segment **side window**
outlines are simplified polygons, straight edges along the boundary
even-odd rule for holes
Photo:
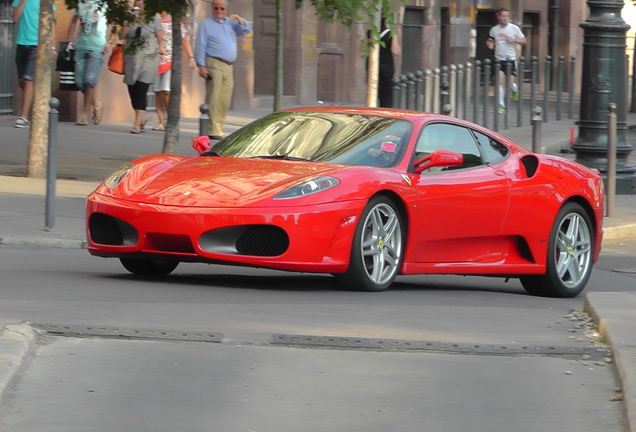
[[[510,152],[510,150],[503,144],[498,141],[479,132],[473,131],[475,135],[485,157],[487,162],[493,165],[497,164],[501,162],[506,159]]]
[[[469,130],[463,127],[449,124],[438,123],[429,125],[424,128],[419,138],[416,148],[416,158],[422,158],[427,156],[436,150],[442,149],[452,151],[463,155],[463,162],[461,165],[447,168],[448,169],[461,169],[479,166],[483,164],[476,142]]]

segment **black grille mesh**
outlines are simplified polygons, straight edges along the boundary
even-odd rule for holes
[[[277,256],[283,254],[289,246],[289,238],[286,232],[279,227],[262,225],[249,227],[245,232],[240,235],[236,242],[236,248],[238,253],[242,255],[263,256]]]

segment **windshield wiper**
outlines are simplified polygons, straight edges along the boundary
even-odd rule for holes
[[[216,156],[223,157],[225,156],[221,154],[214,151],[208,150],[210,151],[208,151],[201,153],[201,156]]]
[[[252,156],[251,158],[271,159],[288,160],[303,161],[307,161],[311,162],[311,160],[309,159],[287,155],[260,155],[258,156]]]

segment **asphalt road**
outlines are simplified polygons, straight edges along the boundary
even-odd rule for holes
[[[95,339],[55,339],[48,345],[42,346],[0,414],[0,432],[48,431],[52,432],[173,431],[272,431],[439,431],[506,431],[623,431],[620,421],[620,404],[608,400],[615,392],[611,369],[558,358],[474,356],[228,345],[193,343],[138,342]]]
[[[50,337],[43,342],[0,411],[0,431],[160,431],[164,430],[275,431],[402,431],[423,430],[446,431],[624,431],[620,404],[609,400],[618,393],[612,365],[604,362],[605,351],[586,361],[579,353],[583,349],[596,350],[569,312],[583,306],[583,295],[573,299],[550,299],[527,296],[518,281],[476,277],[436,276],[401,276],[391,290],[379,294],[342,291],[330,276],[183,263],[166,279],[145,279],[128,274],[117,260],[92,257],[85,250],[27,248],[0,246],[0,316],[37,323],[75,327],[100,326],[190,334],[198,332],[222,334],[219,343],[150,340],[130,341],[96,338]],[[447,352],[401,349],[391,350],[275,345],[273,335],[351,336],[370,339],[431,341],[445,345]],[[588,290],[631,291],[636,274],[626,271],[635,264],[636,243],[607,247],[592,275]],[[490,355],[458,349],[482,344],[521,350],[521,355],[505,355],[506,350]],[[523,347],[567,347],[579,354],[550,356],[523,352]]]
[[[567,325],[560,318],[566,313],[583,305],[583,295],[573,299],[550,299],[526,295],[518,280],[493,278],[450,276],[400,276],[390,291],[375,294],[343,291],[331,276],[292,273],[236,267],[181,263],[174,274],[164,279],[146,279],[128,274],[117,260],[93,257],[84,250],[0,247],[0,271],[2,275],[0,298],[0,316],[41,323],[111,325],[138,328],[222,332],[226,338],[239,342],[260,342],[275,333],[332,335],[465,342],[572,344]],[[631,253],[623,253],[617,245],[616,253],[605,252],[592,274],[587,290],[626,291],[633,290],[634,274],[613,271],[629,267]]]

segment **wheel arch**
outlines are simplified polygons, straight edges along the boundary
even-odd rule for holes
[[[408,223],[409,221],[408,216],[407,207],[405,202],[401,196],[395,192],[390,190],[382,190],[377,192],[369,198],[369,201],[377,196],[384,196],[390,199],[397,206],[404,223],[405,228],[408,230]]]
[[[576,195],[578,196],[573,196],[564,201],[560,206],[559,210],[569,203],[575,203],[581,206],[584,210],[590,219],[593,225],[593,232],[597,232],[598,227],[598,223],[592,205],[584,197]]]
[[[391,200],[396,206],[402,219],[403,224],[403,230],[404,258],[402,265],[403,266],[406,261],[407,254],[409,242],[410,221],[406,203],[402,196],[395,192],[391,190],[385,189],[377,192],[373,195],[369,197],[368,201],[372,200],[375,196],[383,196]],[[398,274],[401,274],[401,270],[402,269],[398,270]]]

